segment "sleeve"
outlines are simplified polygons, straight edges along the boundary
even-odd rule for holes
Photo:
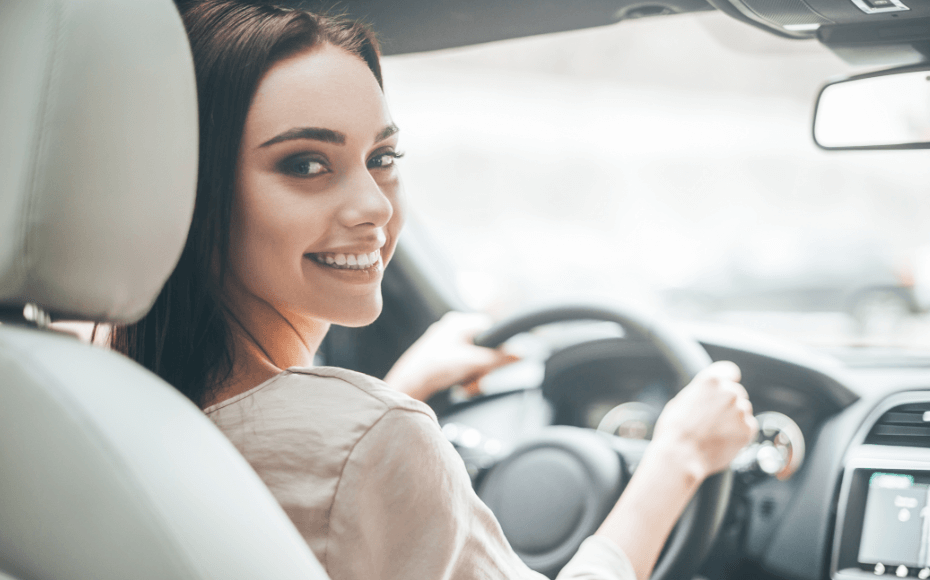
[[[621,548],[614,542],[604,537],[595,535],[588,538],[583,542],[575,555],[558,574],[556,580],[636,580],[635,572],[629,559]]]
[[[543,576],[529,569],[512,550],[493,515],[474,492],[463,463],[432,417],[417,411],[395,408],[386,412],[358,442],[349,455],[338,485],[330,516],[330,530],[326,546],[326,561],[331,580],[407,580],[411,578],[469,580],[546,580]],[[604,538],[588,538],[558,580],[635,580],[630,565],[620,549]]]

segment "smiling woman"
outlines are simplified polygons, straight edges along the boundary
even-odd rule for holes
[[[181,260],[151,311],[139,324],[115,329],[114,344],[198,402],[264,480],[333,579],[469,578],[541,578],[521,561],[506,540],[496,519],[475,493],[461,459],[443,435],[431,408],[372,378],[343,369],[313,366],[313,357],[331,324],[357,326],[372,323],[382,310],[381,281],[403,225],[403,194],[396,162],[398,131],[384,102],[376,42],[364,27],[304,12],[227,0],[193,3],[183,14],[193,48],[200,107],[200,173],[192,228]],[[619,501],[596,534],[585,541],[559,577],[615,580],[648,577],[670,530],[703,479],[724,468],[755,432],[756,424],[735,364],[718,364],[704,371],[670,403],[657,423],[653,443]],[[506,354],[470,345],[491,356],[491,365],[510,361]]]
[[[395,167],[397,130],[390,117],[378,82],[365,62],[340,47],[325,45],[306,49],[273,64],[261,80],[245,121],[238,163],[231,218],[228,277],[223,282],[223,298],[234,324],[234,334],[244,333],[233,356],[239,367],[222,389],[224,398],[251,388],[290,366],[308,367],[331,322],[347,326],[369,325],[380,313],[382,305],[380,286],[384,267],[393,254],[403,220],[401,183]],[[286,338],[296,334],[300,343]]]

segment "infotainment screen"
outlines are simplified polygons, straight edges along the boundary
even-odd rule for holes
[[[930,475],[880,472],[873,472],[869,478],[868,487],[858,559],[861,564],[874,565],[876,574],[880,574],[886,570],[890,573],[899,568],[898,576],[904,576],[905,567],[920,569],[919,578],[930,576],[930,570],[921,570],[930,566],[930,515],[928,511],[928,495],[930,491]]]

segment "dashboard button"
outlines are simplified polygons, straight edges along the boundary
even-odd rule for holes
[[[885,572],[885,568],[883,564],[879,562],[875,565],[874,570],[875,575],[883,575]]]

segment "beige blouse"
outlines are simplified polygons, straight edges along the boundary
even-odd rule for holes
[[[250,390],[204,410],[240,451],[271,490],[333,580],[464,580],[545,579],[528,568],[511,549],[492,513],[475,494],[461,459],[442,433],[430,407],[393,390],[376,379],[344,369],[319,367],[290,369]],[[635,580],[632,566],[622,550],[609,540],[595,536],[587,539],[558,579]]]

